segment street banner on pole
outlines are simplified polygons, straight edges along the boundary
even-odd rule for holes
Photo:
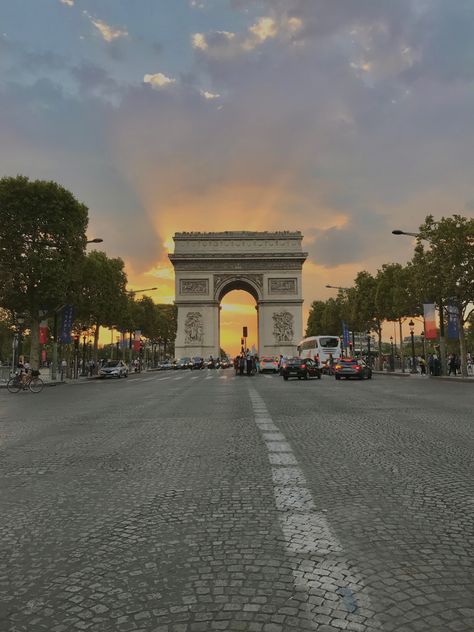
[[[449,301],[447,306],[448,316],[448,339],[455,340],[459,339],[459,311],[457,306],[453,302]]]
[[[343,340],[343,345],[345,348],[349,347],[350,339],[350,334],[349,329],[347,325],[344,321],[340,321],[342,322]]]
[[[425,329],[425,339],[429,340],[433,340],[437,338],[436,315],[436,311],[434,302],[429,304],[423,304],[424,313]]]
[[[48,320],[44,320],[40,322],[39,329],[39,343],[42,344],[47,344],[48,342]]]
[[[135,352],[139,352],[141,347],[141,330],[135,330],[134,335],[133,345],[133,349]]]
[[[64,344],[72,344],[72,339],[71,335],[73,320],[73,305],[65,305],[63,309],[62,320],[59,338],[59,341]]]

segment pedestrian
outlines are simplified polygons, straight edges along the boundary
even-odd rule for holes
[[[246,360],[245,362],[245,357],[243,353],[244,352],[242,352],[239,359],[239,373],[242,377],[244,375]]]
[[[258,355],[256,355],[255,358],[255,370],[257,374],[260,372],[260,363]]]
[[[448,375],[451,375],[453,372],[456,377],[457,373],[457,359],[455,354],[450,354],[448,362],[448,366],[449,372],[448,370]]]
[[[420,356],[419,362],[421,373],[422,375],[426,375],[426,362],[424,356]]]
[[[434,375],[434,359],[433,354],[430,353],[428,357],[428,370],[430,375]]]
[[[249,352],[248,354],[247,352],[246,361],[246,370],[247,376],[251,376],[252,375],[253,363],[253,359]]]

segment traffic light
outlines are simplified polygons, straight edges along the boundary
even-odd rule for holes
[[[247,338],[248,336],[248,328],[249,327],[245,326],[243,328],[243,338]]]
[[[73,339],[74,343],[74,347],[77,351],[79,348],[80,337],[79,335],[75,335]]]

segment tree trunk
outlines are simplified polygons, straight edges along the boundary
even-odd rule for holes
[[[404,354],[403,337],[402,324],[402,320],[403,319],[399,318],[399,326],[400,344],[400,348],[401,366],[403,374],[405,371]]]
[[[30,323],[30,356],[29,361],[31,369],[39,370],[39,357],[40,353],[39,334],[39,317],[32,317]]]
[[[377,323],[376,328],[377,333],[378,337],[378,363],[377,361],[378,369],[379,371],[383,370],[382,357],[382,328],[380,323]]]
[[[96,373],[98,373],[98,348],[99,336],[100,326],[101,325],[97,324],[95,325],[94,334],[93,356],[94,357],[95,369]]]
[[[461,373],[462,377],[468,377],[467,368],[467,361],[466,342],[464,328],[464,324],[462,321],[462,318],[459,319],[459,337],[460,351]]]

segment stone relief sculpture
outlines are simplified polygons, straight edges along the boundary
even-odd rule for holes
[[[269,288],[269,293],[274,294],[297,294],[297,278],[270,278],[268,281]]]
[[[281,311],[283,312],[274,313],[272,318],[274,323],[273,333],[276,343],[292,343],[294,335],[293,322],[293,315],[287,311]]]
[[[180,279],[180,294],[208,294],[209,284],[208,279]]]
[[[204,334],[202,318],[201,312],[188,312],[185,321],[184,330],[185,328],[185,344],[200,344],[203,342]]]

